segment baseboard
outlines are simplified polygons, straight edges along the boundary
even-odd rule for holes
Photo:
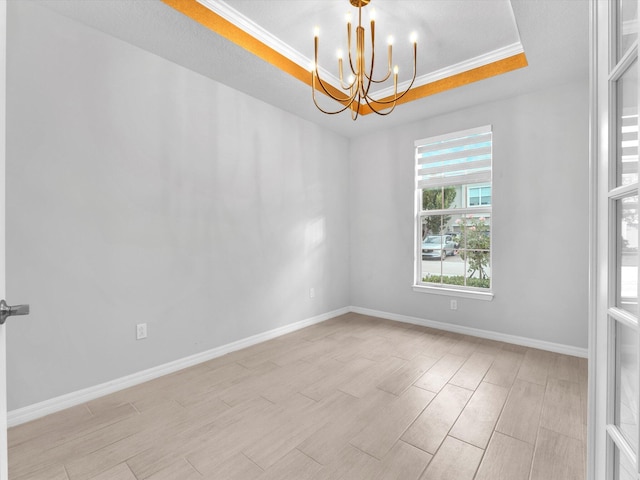
[[[524,346],[584,358],[588,358],[588,349],[523,337],[458,325],[430,320],[359,307],[355,306],[351,306],[349,310],[352,312],[375,317],[429,327],[441,330],[457,333]]]
[[[298,330],[350,312],[349,307],[345,307],[271,330],[180,359],[104,383],[73,392],[21,408],[9,411],[7,417],[8,428],[45,416],[142,383],[221,356]]]
[[[587,357],[587,349],[490,331],[370,309],[354,306],[339,309],[271,330],[199,353],[104,383],[73,392],[8,412],[7,423],[9,427],[15,426],[42,417],[145,382],[224,355],[336,317],[351,312],[401,322],[424,326],[447,331],[515,344],[580,357]]]

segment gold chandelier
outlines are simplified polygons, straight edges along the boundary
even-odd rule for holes
[[[362,8],[370,3],[370,0],[350,0],[351,5],[358,8],[358,24],[356,32],[355,64],[353,61],[351,35],[351,14],[347,14],[348,65],[351,72],[345,84],[343,72],[343,64],[342,51],[338,51],[338,66],[340,86],[344,93],[321,79],[319,73],[318,59],[319,29],[315,28],[314,43],[315,60],[312,69],[312,95],[314,103],[319,110],[326,114],[338,114],[350,108],[353,121],[357,119],[361,108],[365,103],[375,113],[381,115],[387,115],[393,111],[397,103],[411,88],[416,77],[417,38],[414,32],[411,37],[413,45],[413,76],[410,84],[406,90],[398,94],[397,90],[398,82],[398,65],[392,67],[392,47],[393,39],[389,36],[388,49],[388,65],[386,75],[379,79],[374,79],[375,42],[375,12],[372,10],[370,23],[371,35],[371,52],[368,72],[365,60],[365,30],[362,26]],[[379,84],[388,80],[393,71],[394,96],[376,100],[369,95],[372,84]],[[319,89],[334,100],[342,104],[342,107],[335,111],[327,111],[319,106],[316,97],[316,89]]]

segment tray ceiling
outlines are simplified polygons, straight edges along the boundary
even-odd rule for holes
[[[182,66],[347,137],[361,136],[454,111],[568,82],[587,81],[589,56],[589,2],[585,0],[418,0],[390,0],[385,3],[396,7],[383,9],[383,0],[372,0],[372,5],[378,9],[377,27],[382,41],[390,31],[395,36],[394,52],[400,55],[406,44],[406,35],[413,29],[418,31],[420,68],[439,69],[447,58],[479,55],[476,45],[485,36],[492,36],[483,49],[490,51],[501,41],[504,45],[512,44],[514,38],[522,44],[528,66],[476,81],[459,81],[455,86],[401,105],[388,118],[370,114],[353,122],[348,114],[328,116],[318,111],[313,104],[308,83],[310,73],[282,55],[282,61],[299,70],[299,78],[248,51],[243,47],[159,0],[33,0],[33,2]],[[267,30],[280,25],[282,40],[308,58],[312,54],[313,28],[317,23],[321,29],[321,48],[330,57],[334,55],[335,46],[330,46],[329,27],[344,28],[345,0],[246,0],[228,0],[227,5]],[[466,8],[479,9],[484,12],[478,22],[499,8],[501,21],[489,19],[473,36],[469,33],[474,21],[461,19]],[[445,10],[427,6],[447,3],[459,14],[453,23],[444,19]],[[457,37],[444,40],[429,39],[431,32],[457,29]],[[299,22],[299,32],[295,35],[282,27]],[[204,5],[188,0],[180,0],[205,9]],[[342,30],[337,37],[342,41],[347,34]],[[513,15],[510,22],[504,22],[509,12]],[[322,18],[312,16],[312,12],[321,12]],[[408,7],[412,4],[418,5],[418,11]],[[328,69],[334,70],[336,66],[329,63]],[[411,21],[414,17],[423,19],[419,22]],[[335,3],[338,11],[331,13]]]
[[[391,35],[394,39],[393,63],[401,69],[399,91],[407,89],[412,73],[412,46],[408,37],[415,32],[419,37],[417,77],[412,90],[405,100],[410,101],[526,66],[527,64],[510,0],[475,1],[461,0],[375,0],[362,9],[362,23],[367,31],[367,46],[369,55],[370,14],[375,10],[376,20],[376,72],[385,75],[387,39]],[[323,78],[338,88],[336,51],[347,51],[346,12],[352,13],[354,26],[357,25],[358,11],[346,0],[305,1],[277,0],[266,2],[262,0],[162,0],[172,7],[266,61],[308,84],[311,77],[308,71],[313,62],[313,31],[316,26],[321,30],[319,60]],[[371,92],[374,98],[384,98],[393,94],[392,82],[385,82]]]

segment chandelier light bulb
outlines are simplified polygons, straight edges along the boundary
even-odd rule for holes
[[[314,28],[314,37],[319,37],[319,34],[320,30],[318,26],[317,26],[315,27]]]
[[[372,8],[370,12],[370,20],[371,22],[375,22],[376,18],[376,13],[375,9]]]
[[[395,65],[393,69],[394,76],[395,75],[397,75],[399,71],[399,69],[397,65]]]
[[[345,19],[348,24],[350,24],[352,20],[352,16],[351,12],[347,12],[345,16]]]
[[[341,60],[343,57],[343,51],[340,49],[338,49],[337,52],[337,58]]]
[[[411,43],[416,44],[417,42],[417,32],[412,32],[410,36],[410,39]]]
[[[393,45],[394,41],[394,37],[390,35],[389,35],[387,39],[388,46],[389,45]]]

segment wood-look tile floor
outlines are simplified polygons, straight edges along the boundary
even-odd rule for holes
[[[243,480],[420,480],[581,480],[585,479],[587,367],[584,359],[354,314],[349,314],[10,429],[9,434],[10,480],[193,480],[200,479]]]

